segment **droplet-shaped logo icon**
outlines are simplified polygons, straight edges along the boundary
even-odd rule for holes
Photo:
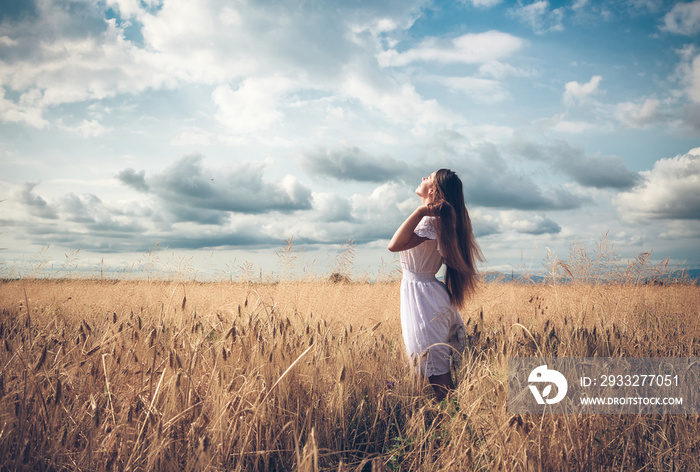
[[[560,402],[566,395],[568,388],[568,383],[565,377],[559,371],[552,369],[548,369],[546,363],[532,370],[528,378],[529,387],[538,404],[555,404]],[[556,385],[557,393],[553,398],[548,398],[552,392],[552,385]],[[546,384],[540,393],[539,388],[531,383]]]

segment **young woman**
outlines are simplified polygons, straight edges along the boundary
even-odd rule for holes
[[[471,224],[464,200],[462,182],[454,172],[446,169],[440,169],[422,180],[416,191],[422,203],[404,222],[396,231],[387,248],[393,252],[399,252],[403,275],[401,285],[401,318],[404,341],[410,361],[423,376],[427,377],[434,390],[437,400],[441,401],[454,386],[450,370],[452,345],[460,351],[464,349],[464,325],[458,310],[476,287],[476,260],[484,260],[473,235]],[[444,262],[446,266],[444,284],[434,277]]]

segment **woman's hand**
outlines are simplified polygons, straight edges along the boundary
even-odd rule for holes
[[[429,205],[420,205],[415,211],[422,217],[420,218],[427,216],[432,216],[432,212],[431,207],[433,205],[427,204]]]

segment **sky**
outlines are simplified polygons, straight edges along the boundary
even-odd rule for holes
[[[146,270],[158,264],[165,270],[233,277],[246,273],[281,275],[293,261],[296,271],[322,274],[341,269],[378,278],[395,269],[397,257],[385,248],[396,228],[421,203],[414,191],[422,178],[439,168],[452,168],[461,178],[474,231],[486,259],[481,271],[540,271],[551,258],[567,259],[576,243],[593,250],[604,239],[625,259],[652,250],[652,260],[700,268],[700,3],[654,0],[568,1],[416,0],[3,0],[0,9],[0,269],[8,274]]]

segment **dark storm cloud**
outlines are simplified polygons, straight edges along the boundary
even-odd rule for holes
[[[374,157],[356,146],[336,149],[322,148],[305,152],[299,160],[300,165],[309,172],[316,175],[333,178],[342,181],[372,182],[377,183],[393,180],[402,180],[420,175],[417,171],[413,172],[406,163],[389,157]]]
[[[145,171],[136,172],[133,168],[128,168],[119,172],[116,177],[120,181],[129,187],[137,191],[145,193],[149,192],[149,187],[145,180]]]
[[[544,145],[521,140],[514,140],[509,147],[509,151],[531,160],[546,162],[550,164],[553,170],[560,172],[583,186],[597,188],[608,188],[624,190],[634,187],[640,180],[639,174],[628,169],[623,160],[617,156],[588,155],[582,148],[572,146],[568,143],[562,140],[557,141],[552,144]]]

